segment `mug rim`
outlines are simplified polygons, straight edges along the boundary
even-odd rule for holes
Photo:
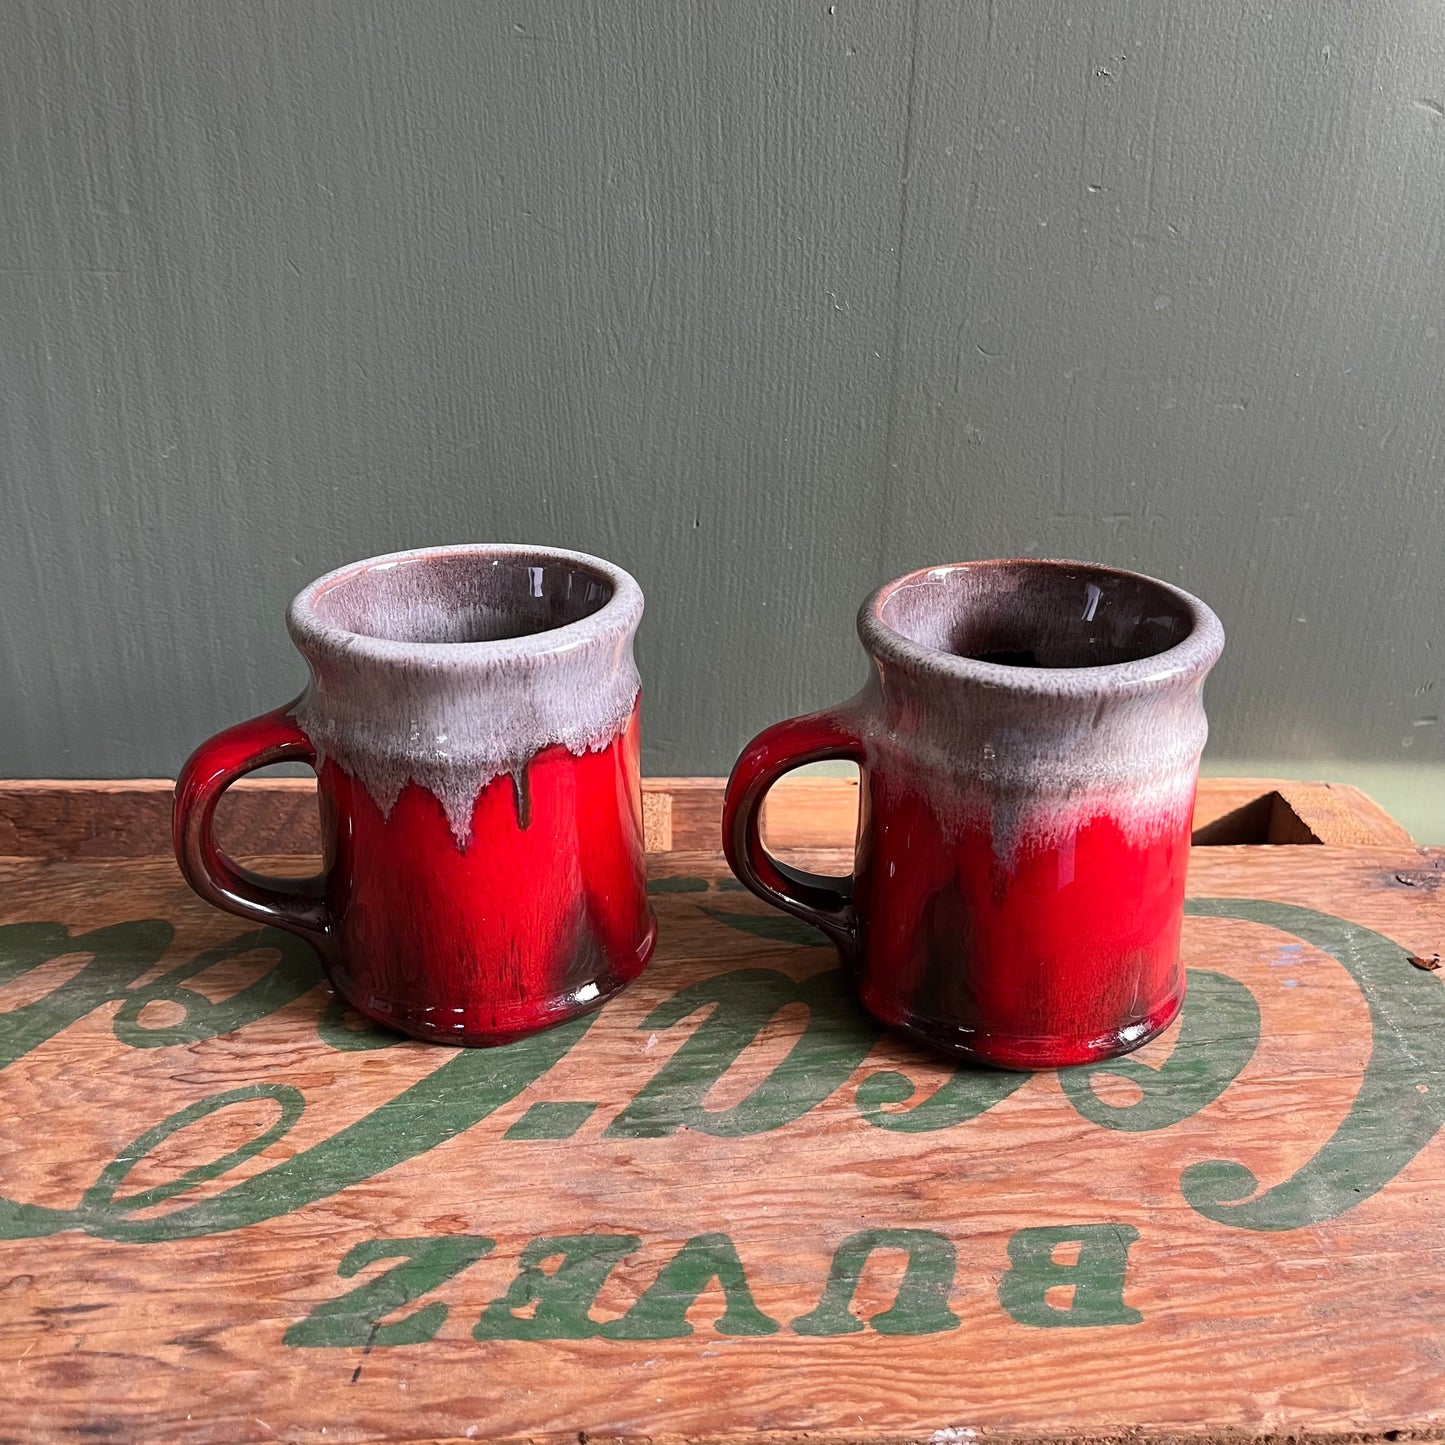
[[[1224,631],[1218,616],[1201,599],[1161,579],[1127,569],[1096,563],[1064,559],[1016,557],[941,564],[917,568],[876,588],[861,605],[856,622],[860,639],[871,656],[920,672],[971,682],[983,687],[1044,697],[1146,691],[1183,678],[1204,676],[1218,659],[1224,644]],[[905,586],[943,580],[959,571],[998,571],[1019,566],[1061,571],[1070,569],[1138,582],[1159,589],[1184,608],[1190,620],[1190,631],[1172,647],[1155,654],[1114,663],[1066,667],[1033,668],[984,661],[933,648],[907,637],[884,619],[882,607],[893,594]]]
[[[601,639],[633,631],[642,615],[644,600],[640,586],[630,573],[605,559],[579,551],[543,545],[478,542],[404,549],[347,563],[316,578],[294,597],[287,610],[287,625],[294,641],[304,651],[307,644],[380,663],[404,664],[429,663],[437,666],[499,663],[571,652]],[[506,638],[464,641],[405,641],[352,631],[320,617],[315,604],[327,591],[369,570],[435,557],[461,557],[561,564],[594,576],[610,585],[612,595],[595,611],[577,620],[544,630]]]

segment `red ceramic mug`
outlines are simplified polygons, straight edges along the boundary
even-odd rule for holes
[[[288,629],[310,668],[311,683],[296,702],[216,735],[194,752],[178,779],[174,816],[176,858],[193,889],[222,909],[297,933],[315,946],[338,993],[367,1017],[420,1038],[460,1044],[498,1044],[590,1011],[644,969],[657,931],[646,896],[639,759],[639,683],[631,649],[644,598],[631,575],[595,557],[548,548],[476,544],[405,552],[345,566],[306,587],[288,609]],[[300,883],[259,878],[229,859],[215,846],[211,823],[220,794],[237,778],[268,763],[302,760],[317,770],[325,861],[323,874]]]
[[[1012,560],[927,568],[883,586],[862,605],[857,628],[873,665],[867,685],[851,702],[767,728],[744,749],[728,784],[723,832],[727,858],[739,879],[762,898],[821,928],[839,947],[865,1005],[879,1020],[964,1058],[1019,1069],[1078,1064],[1126,1052],[1157,1034],[1176,1016],[1185,990],[1178,948],[1198,764],[1207,731],[1200,690],[1224,643],[1220,621],[1201,601],[1168,584],[1124,571],[1070,562]],[[768,789],[785,771],[834,757],[855,761],[862,777],[855,874],[842,880],[801,873],[772,859],[759,840],[759,810]]]

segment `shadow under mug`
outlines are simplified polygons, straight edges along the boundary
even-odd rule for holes
[[[223,732],[197,748],[178,779],[174,812],[174,850],[187,881],[205,899],[240,916],[289,930],[313,943],[337,992],[365,1016],[420,1038],[458,1044],[499,1044],[590,1011],[643,970],[654,946],[656,924],[647,901],[639,757],[639,684],[631,650],[644,599],[632,576],[601,559],[551,548],[478,545],[428,549],[369,559],[327,574],[300,593],[288,610],[288,630],[311,670],[310,684],[295,702]],[[301,761],[316,769],[325,858],[321,875],[293,882],[258,877],[221,853],[213,837],[214,810],[224,789],[247,772],[281,761]]]
[[[1134,1049],[1166,1027],[1179,1011],[1185,988],[1178,948],[1198,765],[1207,730],[1200,692],[1225,640],[1219,620],[1202,602],[1169,584],[1119,570],[1071,562],[1005,560],[921,569],[876,590],[859,611],[858,630],[873,667],[864,690],[843,705],[770,726],[747,745],[728,780],[724,846],[735,875],[759,897],[821,928],[837,945],[865,1006],[881,1021],[961,1057],[1017,1070],[1085,1063]],[[780,863],[762,847],[758,816],[768,788],[791,768],[826,759],[849,759],[861,770],[855,873],[843,880],[808,874]]]

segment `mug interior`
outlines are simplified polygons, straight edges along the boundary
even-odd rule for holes
[[[877,613],[884,625],[920,646],[962,658],[1022,668],[1064,669],[1114,665],[1156,656],[1180,644],[1192,632],[1194,620],[1185,601],[1148,577],[1086,565],[1020,560],[932,568],[903,579],[882,597]]]
[[[404,643],[472,643],[512,639],[549,631],[581,620],[599,611],[613,597],[613,583],[601,573],[551,557],[446,551],[366,563],[328,583],[311,602],[316,617],[325,624],[353,634]]]

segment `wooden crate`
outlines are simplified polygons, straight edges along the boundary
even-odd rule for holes
[[[188,893],[167,855],[168,783],[0,783],[0,931],[0,1440],[395,1440],[961,1442],[1147,1438],[1353,1440],[1445,1435],[1445,1142],[1445,975],[1417,966],[1445,947],[1445,850],[1422,850],[1355,790],[1288,783],[1208,782],[1201,789],[1185,942],[1191,992],[1180,1024],[1132,1057],[1096,1068],[1022,1076],[957,1070],[877,1031],[848,1001],[822,940],[738,889],[717,855],[718,781],[652,781],[647,812],[660,947],[646,975],[595,1017],[501,1051],[451,1051],[374,1033],[334,1003],[306,947],[212,910]],[[845,869],[855,791],[848,782],[797,780],[775,793],[767,824],[776,845],[823,871]],[[232,848],[294,873],[316,841],[306,785],[268,782],[239,787],[224,824]]]

